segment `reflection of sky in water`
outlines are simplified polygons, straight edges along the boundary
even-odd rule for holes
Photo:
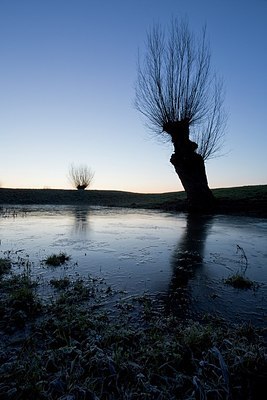
[[[20,257],[28,257],[32,264],[32,274],[48,279],[67,275],[98,276],[102,277],[114,288],[124,290],[131,294],[142,294],[146,291],[167,298],[183,286],[183,295],[188,297],[187,307],[191,307],[197,311],[219,312],[229,317],[235,312],[245,319],[255,318],[261,325],[266,308],[267,256],[266,240],[267,224],[264,220],[252,218],[225,216],[203,217],[187,217],[183,214],[174,214],[151,211],[101,208],[32,206],[27,213],[22,213],[19,207],[17,217],[0,218],[0,257],[4,257],[5,251],[11,250],[14,261]],[[243,248],[248,259],[247,277],[260,283],[261,287],[256,291],[239,291],[223,284],[221,280],[240,270],[242,266],[240,255],[236,253],[237,245]],[[42,262],[47,256],[63,251],[72,257],[66,267],[54,269],[46,268]],[[191,272],[179,270],[181,263],[181,252],[198,252],[204,260],[193,267]],[[177,295],[172,307],[177,307],[181,297]]]

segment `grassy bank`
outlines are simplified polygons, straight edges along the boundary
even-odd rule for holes
[[[186,211],[186,196],[184,192],[173,192],[158,194],[146,194],[120,191],[98,190],[88,190],[83,192],[74,190],[42,189],[10,189],[0,188],[0,205],[31,204],[63,204],[67,205],[72,204],[97,205],[101,206],[122,207],[151,208],[169,210]],[[230,213],[234,213],[267,217],[267,185],[258,185],[256,186],[247,186],[230,188],[214,189],[213,191],[214,195],[217,200],[217,206],[214,212]]]
[[[101,280],[91,278],[71,280],[67,278],[49,281],[55,290],[54,297],[44,303],[38,295],[37,289],[41,282],[31,280],[28,267],[22,265],[24,272],[19,275],[13,275],[11,261],[3,258],[0,263],[0,361],[0,399],[51,400],[55,399],[68,400],[174,400],[179,399],[190,400],[207,399],[258,400],[265,389],[265,379],[266,363],[264,342],[261,333],[249,325],[229,325],[214,315],[207,315],[197,321],[180,319],[164,311],[153,298],[147,296],[124,298]]]

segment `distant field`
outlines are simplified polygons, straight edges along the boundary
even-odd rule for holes
[[[173,192],[158,194],[146,194],[120,191],[100,190],[88,190],[84,191],[51,189],[14,189],[0,188],[0,205],[33,204],[46,204],[79,205],[77,204],[117,207],[148,208],[181,211],[186,211],[186,197],[185,192]],[[267,217],[267,185],[258,185],[256,186],[248,186],[228,188],[214,189],[213,192],[218,202],[215,212],[228,213],[234,213]]]

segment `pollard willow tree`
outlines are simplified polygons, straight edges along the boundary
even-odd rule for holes
[[[210,48],[206,36],[206,27],[202,30],[200,36],[196,37],[189,29],[187,21],[180,21],[176,19],[171,22],[167,35],[160,25],[154,25],[147,35],[146,46],[143,57],[139,57],[135,99],[135,106],[146,118],[147,124],[152,131],[163,138],[171,140],[174,150],[170,160],[174,167],[186,192],[189,206],[192,209],[202,210],[209,209],[214,206],[215,199],[209,187],[205,167],[205,161],[209,158],[216,156],[222,145],[224,136],[226,119],[223,107],[223,84],[212,71]]]
[[[72,185],[79,191],[84,190],[90,186],[93,180],[94,176],[94,172],[87,166],[82,164],[77,166],[76,166],[72,164],[69,168],[69,179]]]

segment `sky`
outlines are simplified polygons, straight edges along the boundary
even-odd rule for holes
[[[169,160],[172,153],[172,143],[161,143],[148,129],[142,116],[134,107],[138,51],[142,52],[148,30],[156,22],[166,27],[174,17],[187,19],[191,30],[197,35],[206,23],[212,58],[212,65],[224,82],[225,92],[225,107],[228,117],[225,141],[221,156],[205,163],[210,188],[267,184],[267,131],[266,127],[267,97],[267,0],[0,0],[0,187],[17,188],[72,188],[67,176],[71,164],[85,164],[95,172],[91,189],[106,190],[122,190],[134,192],[157,193],[184,190]]]

